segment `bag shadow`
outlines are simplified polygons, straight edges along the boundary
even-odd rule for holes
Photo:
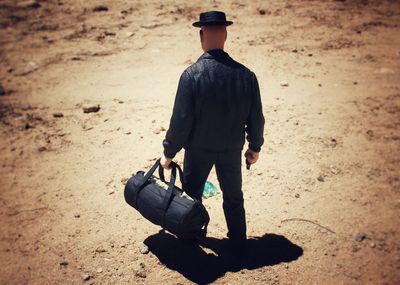
[[[161,231],[147,238],[144,242],[152,253],[158,257],[159,261],[170,269],[178,272],[194,283],[201,284],[206,284],[211,283],[221,277],[227,272],[236,272],[243,269],[247,269],[251,270],[267,266],[272,266],[284,262],[290,262],[299,258],[303,253],[303,249],[299,246],[291,242],[282,235],[270,234],[265,234],[261,237],[249,237],[248,242],[248,256],[245,258],[237,258],[230,253],[229,245],[227,239],[218,239],[210,237],[205,238],[199,245],[189,245],[182,242],[173,235],[161,230]],[[202,249],[205,248],[210,249],[213,253],[208,253]]]

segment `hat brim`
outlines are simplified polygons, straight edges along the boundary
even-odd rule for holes
[[[192,26],[196,27],[209,26],[228,26],[233,24],[233,22],[231,21],[221,21],[223,22],[217,21],[197,21],[192,24]]]

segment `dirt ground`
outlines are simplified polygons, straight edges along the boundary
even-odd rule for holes
[[[362,284],[400,284],[400,132],[400,1],[345,0],[337,1],[174,1],[83,1],[73,0],[23,1],[1,0],[0,5],[0,148],[1,152],[0,191],[0,284],[9,284]],[[256,73],[261,89],[265,119],[265,142],[259,161],[248,171],[243,164],[243,185],[251,258],[245,263],[233,263],[226,250],[226,228],[220,195],[204,200],[211,217],[207,244],[197,247],[184,246],[172,235],[162,232],[125,203],[123,193],[125,181],[138,170],[147,170],[162,153],[162,141],[168,126],[180,73],[202,54],[197,29],[191,26],[200,12],[213,9],[225,11],[234,24],[228,28],[227,53]],[[214,169],[208,179],[218,185]],[[183,149],[174,160],[182,165]],[[85,113],[83,108],[98,106],[93,112]]]

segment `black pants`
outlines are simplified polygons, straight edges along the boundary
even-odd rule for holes
[[[201,150],[195,150],[186,150],[184,156],[184,164],[183,168],[185,185],[185,190],[188,195],[194,198],[201,200],[205,183],[214,164],[215,165],[218,181],[223,194],[223,208],[227,225],[229,239],[234,242],[242,242],[246,237],[246,224],[244,204],[242,188],[242,174],[241,169],[242,151],[240,150],[221,152],[213,152]]]

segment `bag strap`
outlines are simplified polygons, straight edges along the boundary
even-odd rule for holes
[[[184,185],[184,177],[183,172],[181,168],[178,164],[173,161],[171,161],[171,167],[176,167],[178,170],[180,179],[182,186],[182,190],[183,192],[185,188]],[[166,183],[167,183],[165,179],[164,173],[164,169],[161,167],[159,167],[159,178]]]
[[[163,209],[166,210],[169,205],[171,200],[172,200],[173,189],[175,184],[176,178],[176,169],[178,166],[180,173],[181,171],[180,167],[174,162],[171,162],[171,166],[172,170],[169,183],[168,184],[167,194],[166,195],[163,202]],[[139,200],[138,199],[138,196],[141,191],[143,188],[143,186],[148,180],[154,172],[155,171],[157,167],[159,167],[159,171],[164,179],[163,179],[165,182],[164,171],[163,173],[163,168],[160,163],[161,158],[159,158],[150,169],[144,176],[137,186],[139,187],[138,191],[136,193],[136,197],[135,201]]]
[[[164,198],[162,209],[166,211],[173,197],[173,189],[175,184],[176,178],[176,166],[177,164],[172,162],[171,165],[172,171],[170,177],[170,181],[168,185],[167,193]],[[160,164],[159,170],[160,168],[161,170],[162,174],[163,173],[163,169]]]
[[[143,188],[143,186],[150,177],[154,172],[156,169],[160,164],[160,159],[157,159],[153,166],[150,169],[144,176],[141,181],[137,184],[138,190],[136,193],[135,198],[135,208],[137,208],[138,204],[137,206],[138,196],[139,194]]]
[[[159,165],[160,167],[160,159],[161,158],[157,159],[155,163],[145,175],[142,180],[139,184],[138,186],[141,188],[143,184],[147,181],[154,172]]]

